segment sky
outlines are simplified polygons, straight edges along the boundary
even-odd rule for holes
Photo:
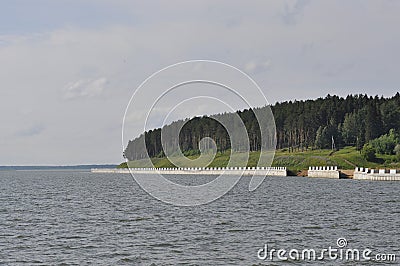
[[[0,7],[0,165],[64,165],[102,163],[118,163],[122,161],[121,127],[125,109],[135,89],[151,74],[171,64],[187,60],[204,59],[220,61],[241,69],[258,83],[270,103],[287,100],[317,98],[328,94],[344,96],[348,94],[365,93],[372,95],[393,96],[399,89],[400,36],[398,26],[400,22],[400,1],[392,0],[375,1],[371,0],[328,1],[306,0],[248,1],[118,1],[92,0],[66,1],[40,0],[34,1],[2,0]]]

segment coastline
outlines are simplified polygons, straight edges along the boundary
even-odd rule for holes
[[[223,167],[209,168],[198,168],[193,168],[92,168],[90,173],[111,174],[152,174],[175,175],[219,175],[223,174],[228,175],[257,176],[268,176],[287,177],[288,175],[287,167],[233,167],[227,168]],[[327,166],[323,167],[310,167],[306,172],[302,172],[300,176],[312,178],[346,179],[377,181],[400,181],[400,171],[393,169],[387,170],[383,169],[377,170],[365,168],[357,168],[353,171],[347,170],[341,170],[336,167]]]
[[[193,167],[195,168],[130,168],[100,169],[93,168],[91,171],[93,173],[120,173],[127,174],[125,173],[152,174],[157,173],[161,174],[172,175],[219,175],[223,174],[232,175],[240,175],[251,176],[255,175],[264,176],[287,176],[287,171],[286,167],[235,167],[227,168],[223,167],[209,168],[199,168]]]

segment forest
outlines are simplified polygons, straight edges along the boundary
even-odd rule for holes
[[[394,96],[388,98],[361,94],[344,97],[327,95],[326,97],[313,100],[300,100],[280,102],[270,106],[275,119],[277,149],[285,149],[290,152],[303,151],[310,149],[340,149],[346,146],[353,146],[373,159],[373,153],[400,153],[399,139],[398,132],[400,132],[400,94],[398,93]],[[179,132],[176,137],[171,136],[163,139],[168,140],[162,143],[161,128],[150,130],[129,142],[124,152],[123,156],[130,161],[141,159],[147,157],[164,157],[165,153],[163,149],[175,149],[179,146],[184,154],[189,155],[200,153],[199,141],[205,137],[209,137],[213,139],[219,152],[224,152],[231,149],[230,139],[226,130],[217,120],[229,121],[232,113],[212,115],[177,121],[163,128],[163,132]],[[243,122],[248,134],[250,151],[258,151],[261,147],[260,129],[254,113],[257,109],[247,109],[236,112]]]

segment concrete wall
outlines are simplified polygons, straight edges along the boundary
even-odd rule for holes
[[[384,181],[400,181],[400,172],[394,169],[389,170],[383,169],[376,170],[376,169],[361,168],[357,167],[355,170],[354,174],[353,179],[360,180]]]
[[[126,168],[118,169],[119,168],[111,169],[91,169],[91,173],[131,173],[151,174],[158,173],[163,174],[186,175],[184,174],[197,175],[219,175],[223,173],[231,175],[245,175],[276,176],[287,176],[287,171],[286,167],[233,167],[229,168],[220,167],[216,168],[131,168],[130,170]]]
[[[122,173],[126,174],[125,173],[129,174],[130,173],[128,169],[122,168],[121,169],[117,168],[113,169],[115,168],[99,168],[101,169],[96,168],[92,168],[91,171],[93,173]]]
[[[323,167],[309,167],[308,173],[308,177],[323,178],[331,178],[338,179],[340,178],[340,174],[337,168],[337,166],[325,166]]]

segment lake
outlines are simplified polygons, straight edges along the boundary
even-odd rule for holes
[[[114,265],[303,265],[305,260],[260,260],[259,251],[267,244],[270,249],[312,249],[321,250],[330,246],[336,247],[338,238],[346,238],[348,248],[363,250],[369,248],[373,254],[397,254],[397,263],[400,259],[399,241],[400,237],[400,182],[378,182],[347,180],[315,179],[299,177],[267,177],[260,187],[252,193],[248,191],[249,178],[245,177],[228,193],[221,198],[209,204],[196,207],[175,207],[156,200],[143,191],[128,174],[95,174],[83,171],[0,171],[0,264],[13,265],[85,265],[89,264]],[[177,176],[172,178],[177,182],[194,184],[207,182],[210,176]],[[316,265],[324,264],[371,265],[371,261],[348,262],[325,260],[310,262]],[[396,262],[386,262],[387,265],[395,265]]]

